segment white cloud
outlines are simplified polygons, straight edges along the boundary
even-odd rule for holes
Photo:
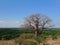
[[[20,22],[18,21],[0,21],[0,27],[9,27],[7,28],[12,27],[19,27],[20,26]]]
[[[23,24],[21,20],[21,22],[17,21],[0,21],[0,28],[10,28],[8,27],[12,28],[10,27],[14,28],[12,27],[18,27],[19,28],[21,24]],[[56,26],[53,27],[60,28],[60,22],[56,22],[54,25]]]

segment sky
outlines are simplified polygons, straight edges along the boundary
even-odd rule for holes
[[[12,27],[19,27],[22,23],[23,25],[24,17],[30,16],[30,15],[38,13],[43,14],[51,18],[53,22],[53,25],[54,23],[55,27],[59,27],[60,29],[60,0],[0,0],[0,28],[3,27],[4,28],[5,27],[9,27],[7,28]]]

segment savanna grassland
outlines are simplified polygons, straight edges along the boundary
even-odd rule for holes
[[[40,36],[38,37],[34,36],[34,31],[27,29],[13,28],[0,28],[0,45],[59,45],[60,43],[60,29],[59,28],[45,29],[44,30]]]

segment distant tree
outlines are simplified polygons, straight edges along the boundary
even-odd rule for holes
[[[42,33],[43,29],[49,27],[51,22],[51,19],[44,15],[40,14],[34,14],[30,16],[25,18],[25,21],[23,25],[24,28],[31,29],[35,32],[35,36],[38,36]]]

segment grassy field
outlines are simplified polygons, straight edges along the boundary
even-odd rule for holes
[[[14,44],[13,43],[9,45],[48,45],[48,44],[45,44],[47,41],[46,41],[47,39],[48,41],[51,40],[52,41],[52,40],[57,40],[58,39],[59,40],[60,37],[60,29],[59,28],[52,28],[52,29],[49,29],[48,30],[46,29],[42,32],[42,34],[40,35],[40,37],[36,37],[34,36],[34,32],[32,30],[25,29],[24,31],[23,29],[19,29],[19,28],[0,28],[0,43],[5,41],[7,43],[10,41],[10,42],[14,42]],[[6,44],[6,45],[8,45],[8,44]],[[43,43],[43,44],[40,43]],[[51,40],[51,39],[53,39]],[[7,41],[8,41],[8,42]],[[4,43],[5,44],[5,43]]]

